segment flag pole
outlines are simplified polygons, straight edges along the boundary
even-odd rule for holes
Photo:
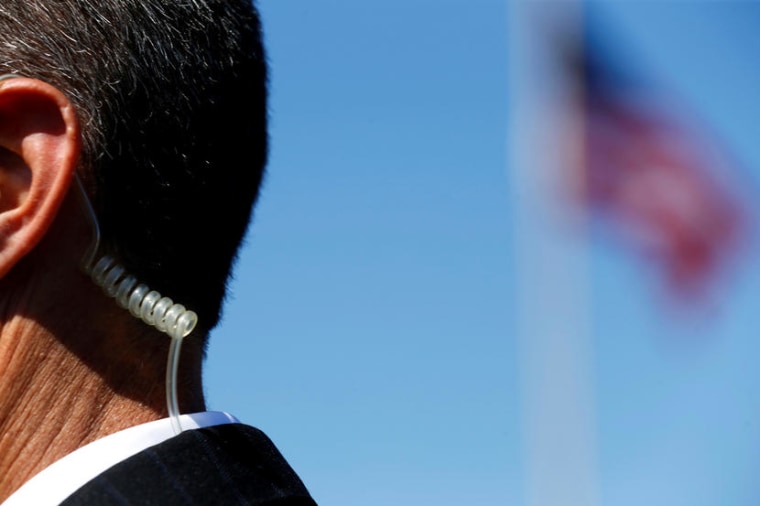
[[[578,208],[573,218],[573,234],[562,234],[557,222],[563,211],[557,208],[557,198],[562,195],[559,186],[567,176],[561,172],[571,164],[560,154],[568,152],[559,146],[575,145],[582,157],[583,131],[582,114],[573,114],[567,76],[556,62],[555,29],[581,36],[582,8],[580,0],[549,2],[530,0],[508,0],[509,68],[508,148],[512,211],[514,216],[519,357],[521,385],[526,505],[532,506],[597,506],[600,502],[591,325],[590,258],[586,211]]]

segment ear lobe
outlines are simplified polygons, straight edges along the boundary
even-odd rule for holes
[[[73,107],[66,97],[55,88],[41,81],[21,77],[0,81],[0,279],[39,243],[53,222],[70,186],[77,164],[80,151],[80,131]]]

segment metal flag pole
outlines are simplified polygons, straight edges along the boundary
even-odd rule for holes
[[[519,356],[521,382],[523,435],[526,478],[526,503],[530,506],[595,506],[600,504],[597,456],[589,270],[590,258],[586,215],[579,208],[572,217],[574,234],[565,233],[557,226],[563,213],[556,205],[564,170],[569,164],[564,146],[576,146],[582,156],[583,115],[573,113],[566,77],[556,61],[555,30],[579,34],[583,24],[580,0],[547,1],[529,0],[508,0],[509,68],[509,102],[508,143],[511,196],[517,254],[516,276]]]

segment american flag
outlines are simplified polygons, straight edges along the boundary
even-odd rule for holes
[[[728,185],[724,176],[735,169],[726,149],[704,124],[687,117],[684,107],[677,109],[650,86],[643,86],[618,72],[601,54],[597,40],[586,38],[557,46],[575,90],[575,112],[583,115],[582,154],[570,171],[575,200],[588,207],[596,218],[639,255],[655,264],[668,291],[681,301],[692,302],[705,300],[714,284],[733,262],[748,231],[747,221],[737,192]]]

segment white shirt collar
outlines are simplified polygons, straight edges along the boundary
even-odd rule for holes
[[[112,466],[150,447],[160,443],[174,436],[170,421],[166,418],[126,429],[97,440],[82,447],[53,463],[28,481],[4,502],[0,506],[57,506],[82,486]],[[180,416],[182,428],[186,430],[239,422],[234,416],[221,412],[203,412]]]

